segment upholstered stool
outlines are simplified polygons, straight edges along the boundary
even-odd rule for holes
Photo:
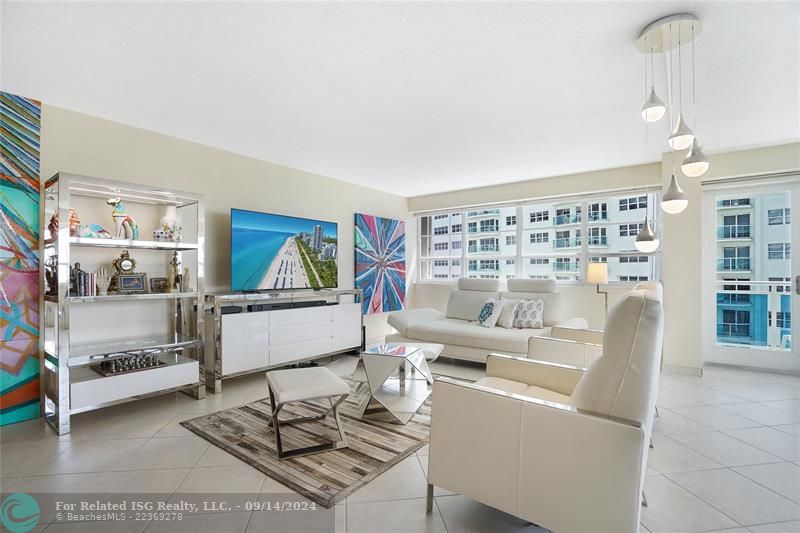
[[[338,407],[347,397],[350,391],[347,383],[325,367],[302,368],[270,371],[266,373],[272,412],[270,425],[274,428],[279,459],[283,459],[343,448],[348,446],[343,427],[338,412]],[[284,452],[280,432],[280,426],[325,418],[332,411],[340,437],[338,441],[296,449]],[[318,399],[329,399],[331,406],[323,415],[296,418],[282,421],[278,419],[279,413],[285,404]]]

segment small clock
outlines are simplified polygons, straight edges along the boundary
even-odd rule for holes
[[[112,261],[112,265],[115,269],[118,274],[130,274],[134,272],[136,264],[136,261],[130,257],[128,250],[123,250],[120,256]]]

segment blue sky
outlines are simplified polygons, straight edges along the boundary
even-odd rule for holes
[[[288,233],[312,232],[314,226],[319,225],[323,226],[323,233],[325,237],[337,237],[337,224],[335,223],[302,218],[279,215],[236,209],[231,209],[231,225],[235,228],[265,230]]]

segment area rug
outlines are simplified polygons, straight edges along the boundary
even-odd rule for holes
[[[350,447],[281,461],[277,457],[274,433],[269,425],[271,410],[268,398],[182,422],[182,426],[257,469],[278,482],[326,508],[331,507],[428,443],[430,428],[430,398],[406,425],[359,419],[360,407],[369,398],[367,382],[352,381],[351,394],[340,407],[340,414]],[[324,419],[293,425],[280,426],[284,449],[314,445],[337,439],[338,435],[331,415]],[[311,416],[325,412],[330,405],[326,400],[289,404],[282,409],[281,417]]]

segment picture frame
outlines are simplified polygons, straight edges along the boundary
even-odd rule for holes
[[[118,274],[117,279],[118,292],[121,294],[140,294],[147,293],[147,275],[142,273],[143,274]]]
[[[149,279],[150,293],[164,293],[168,292],[168,279],[164,277],[155,277]]]

